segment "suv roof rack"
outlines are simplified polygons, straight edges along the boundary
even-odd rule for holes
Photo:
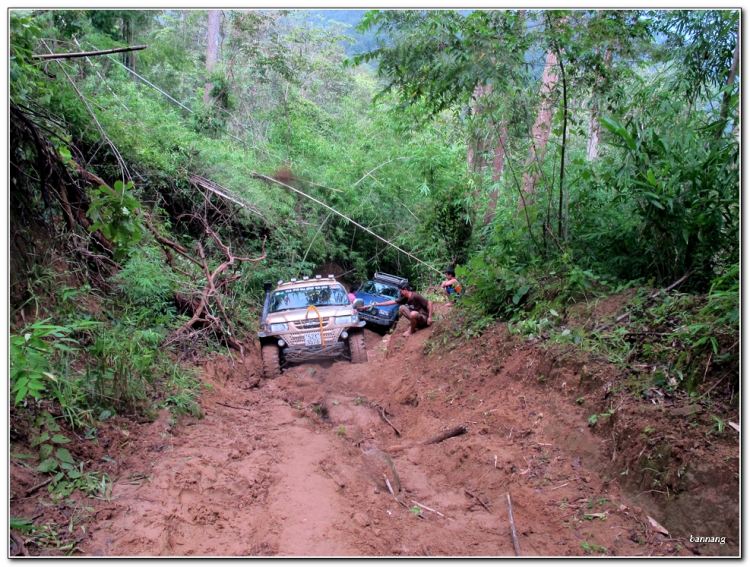
[[[402,285],[404,286],[408,285],[408,279],[395,276],[388,274],[379,272],[374,274],[373,280],[398,286]]]

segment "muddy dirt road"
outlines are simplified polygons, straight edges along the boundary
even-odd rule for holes
[[[205,366],[206,380],[212,387],[201,400],[205,419],[182,418],[174,422],[166,410],[156,422],[132,427],[120,448],[112,501],[99,503],[87,538],[78,545],[86,556],[515,556],[506,496],[510,493],[519,548],[523,556],[565,556],[574,555],[640,556],[730,553],[690,546],[685,534],[667,535],[654,530],[645,510],[624,496],[618,479],[598,473],[594,463],[612,452],[602,437],[593,433],[575,407],[574,379],[562,373],[550,388],[520,379],[536,362],[533,353],[511,345],[500,334],[488,335],[472,349],[426,352],[432,328],[403,339],[400,326],[394,336],[367,332],[369,363],[355,366],[345,362],[300,365],[289,369],[279,378],[249,389],[247,371],[231,368],[228,359],[219,359]],[[468,433],[438,443],[410,446],[461,424]],[[383,460],[368,450],[387,450],[399,480]],[[386,488],[383,473],[398,490],[397,499]]]

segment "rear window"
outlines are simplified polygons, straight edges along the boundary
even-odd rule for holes
[[[361,287],[358,291],[365,293],[387,297],[393,299],[399,299],[400,295],[399,290],[394,286],[389,285],[377,282],[369,281]]]
[[[272,294],[269,306],[269,313],[295,309],[303,309],[312,305],[317,306],[342,305],[350,305],[348,295],[342,286],[338,285],[322,285],[318,286],[276,291]]]

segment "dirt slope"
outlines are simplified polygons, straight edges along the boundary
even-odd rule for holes
[[[521,554],[532,556],[732,555],[738,552],[738,528],[734,509],[726,509],[727,545],[689,543],[689,534],[653,531],[649,516],[672,531],[667,509],[622,487],[627,478],[611,472],[629,449],[603,426],[589,427],[576,399],[599,397],[596,381],[582,384],[572,365],[550,366],[549,357],[512,341],[497,328],[472,345],[424,354],[433,328],[406,338],[367,332],[368,364],[352,365],[346,362],[298,365],[255,389],[244,371],[218,360],[207,366],[206,379],[214,387],[203,398],[204,419],[183,418],[174,424],[169,413],[127,432],[130,442],[110,456],[118,462],[112,501],[100,504],[79,547],[86,556],[514,556],[506,494],[510,495]],[[411,445],[462,424],[468,433],[430,445]],[[366,451],[383,450],[389,454],[399,480],[377,455]],[[400,492],[396,501],[381,478],[384,473]]]

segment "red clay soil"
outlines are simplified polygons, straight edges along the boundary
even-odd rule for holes
[[[205,419],[182,417],[174,421],[166,409],[154,423],[112,425],[101,455],[116,460],[110,475],[116,479],[110,501],[89,501],[96,511],[80,523],[76,554],[95,556],[515,556],[507,497],[511,499],[518,544],[522,556],[658,556],[737,555],[739,551],[738,443],[736,435],[690,437],[690,423],[711,423],[703,410],[670,416],[664,397],[643,401],[613,390],[607,378],[617,373],[607,365],[581,361],[514,340],[499,326],[454,351],[425,342],[439,332],[440,322],[405,339],[403,321],[392,336],[366,331],[369,363],[356,365],[345,362],[295,365],[280,377],[252,388],[260,368],[258,354],[243,367],[220,357],[206,366],[205,380],[213,387],[201,399]],[[11,515],[66,525],[72,512],[53,506],[45,496],[11,501]],[[12,483],[25,489],[38,481],[12,462]],[[467,433],[428,445],[419,443],[463,424]],[[726,537],[725,544],[691,542],[691,537]],[[614,414],[589,424],[589,415],[613,407]],[[373,450],[386,451],[393,463],[394,472]],[[391,496],[384,479],[398,492]],[[451,308],[441,303],[438,314]]]

